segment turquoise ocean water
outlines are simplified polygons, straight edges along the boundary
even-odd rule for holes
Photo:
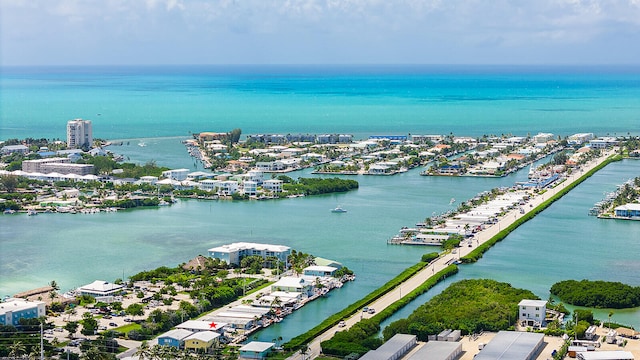
[[[179,142],[192,132],[242,129],[244,133],[350,133],[360,137],[376,134],[442,134],[471,135],[512,133],[520,136],[541,131],[564,135],[582,131],[599,134],[640,134],[640,69],[618,68],[370,67],[193,67],[189,68],[2,68],[0,83],[0,139],[32,137],[64,138],[66,120],[78,117],[94,120],[94,137],[126,140],[112,150],[140,163],[152,160],[163,166],[198,168]],[[43,285],[55,279],[65,290],[98,279],[110,280],[162,265],[175,265],[218,245],[235,241],[252,241],[285,244],[302,251],[337,260],[358,272],[358,280],[301,309],[283,322],[258,333],[259,339],[292,338],[381,285],[432,249],[386,245],[386,241],[403,226],[410,226],[434,213],[448,210],[450,198],[466,199],[482,191],[526,178],[526,170],[501,179],[420,177],[417,169],[392,177],[357,177],[361,189],[345,194],[261,202],[181,201],[172,207],[90,215],[42,214],[36,217],[0,215],[0,297]],[[589,208],[617,185],[640,174],[640,161],[629,160],[611,164],[489,251],[479,263],[461,267],[461,273],[447,281],[466,278],[489,277],[531,290],[547,299],[549,286],[560,279],[606,279],[640,286],[640,223],[599,220],[586,215]],[[640,326],[640,309],[614,311],[614,321]],[[404,310],[400,317],[444,288],[444,283]],[[339,204],[349,210],[347,214],[332,214],[329,210]],[[306,170],[292,175],[310,176]]]

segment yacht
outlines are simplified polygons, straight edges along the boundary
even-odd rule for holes
[[[339,206],[337,206],[337,207],[331,210],[331,212],[336,213],[345,213],[348,211],[344,209]]]

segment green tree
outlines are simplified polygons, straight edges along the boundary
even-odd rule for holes
[[[133,316],[142,316],[144,313],[143,305],[142,305],[138,303],[134,303],[130,305],[125,309],[126,313]]]
[[[10,193],[14,192],[18,185],[18,180],[16,176],[12,175],[3,175],[1,176],[0,177],[0,183],[2,187],[6,192]]]
[[[96,330],[97,330],[98,323],[97,321],[90,312],[86,312],[83,314],[83,318],[81,321],[83,327],[81,331],[82,335],[94,335]]]
[[[75,321],[70,321],[65,324],[64,329],[68,331],[69,335],[68,334],[69,338],[73,338],[73,335],[77,332],[79,325],[79,323]]]

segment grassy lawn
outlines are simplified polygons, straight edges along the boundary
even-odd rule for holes
[[[112,330],[124,333],[125,334],[132,330],[139,330],[141,329],[141,325],[136,323],[132,323],[119,327],[111,329],[109,330]]]

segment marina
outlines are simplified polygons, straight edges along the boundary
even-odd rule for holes
[[[498,76],[482,69],[476,74],[444,70],[435,77],[424,68],[408,74],[372,74],[341,77],[330,69],[327,76],[314,75],[313,70],[301,69],[309,78],[281,75],[263,76],[258,69],[245,79],[220,71],[205,68],[199,76],[184,76],[171,69],[132,71],[120,78],[89,69],[93,77],[64,73],[35,74],[13,69],[3,74],[3,136],[21,138],[32,136],[61,137],[60,125],[51,119],[67,119],[79,96],[86,109],[83,118],[102,113],[95,126],[102,138],[122,139],[117,152],[141,165],[152,161],[166,167],[198,169],[182,143],[192,131],[209,128],[219,121],[242,128],[245,133],[321,132],[334,128],[361,138],[372,133],[451,133],[476,137],[507,130],[520,135],[540,129],[565,135],[587,129],[599,134],[614,133],[622,134],[637,127],[637,76],[634,72],[579,75],[561,68],[523,73],[516,71]],[[403,226],[425,222],[425,216],[453,211],[450,199],[469,199],[486,190],[528,180],[527,170],[521,169],[502,178],[464,177],[420,177],[421,167],[391,177],[359,176],[360,188],[352,193],[263,202],[206,201],[181,198],[172,206],[94,214],[90,216],[61,216],[54,214],[0,216],[0,232],[5,256],[0,263],[0,294],[7,295],[46,284],[55,279],[66,290],[96,278],[114,279],[163,265],[176,265],[176,259],[193,258],[203,246],[241,240],[286,243],[327,258],[339,258],[358,273],[358,281],[304,306],[281,321],[253,334],[265,342],[280,337],[287,339],[305,331],[415,263],[425,251],[415,247],[386,245],[386,239]],[[544,300],[551,284],[565,278],[604,278],[638,286],[638,232],[632,221],[607,221],[585,216],[590,208],[617,185],[638,174],[638,162],[626,161],[609,165],[486,253],[480,263],[462,267],[461,272],[442,284],[469,277],[494,278],[534,292]],[[613,319],[640,327],[638,310],[617,311]],[[158,89],[145,89],[146,98],[131,102],[149,80],[158,84]],[[348,216],[329,216],[337,202],[349,210]],[[417,300],[416,304],[443,289],[439,285]],[[380,92],[379,81],[398,85]],[[294,176],[311,176],[308,170],[290,173]],[[597,316],[607,318],[607,310],[595,310]],[[48,100],[34,103],[34,97]],[[601,120],[615,117],[614,123]]]

